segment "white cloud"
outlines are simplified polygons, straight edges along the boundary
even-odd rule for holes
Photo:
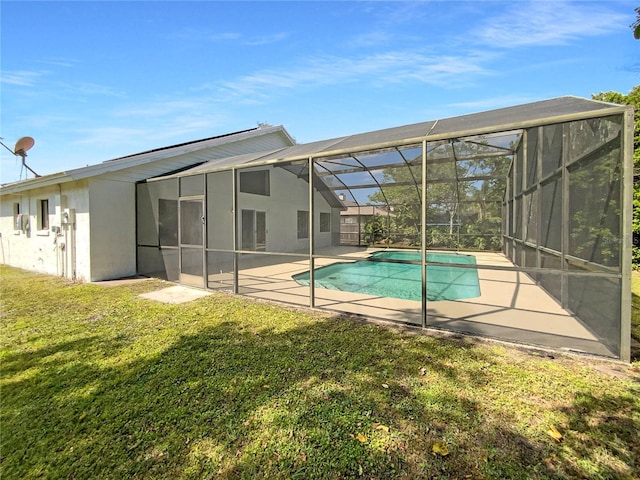
[[[170,143],[175,139],[189,138],[193,135],[200,135],[202,131],[209,131],[216,127],[225,127],[225,116],[219,113],[213,104],[213,100],[207,98],[200,97],[196,98],[186,98],[179,100],[166,101],[162,99],[149,100],[135,105],[121,105],[111,115],[115,124],[120,125],[132,125],[128,128],[124,127],[120,128],[108,127],[93,130],[84,134],[81,142],[103,144],[118,139],[122,142],[129,142],[132,138],[143,137],[145,142],[152,145],[160,145]],[[144,122],[144,128],[136,128],[142,121]]]
[[[198,98],[191,99],[171,100],[162,98],[144,102],[133,105],[125,105],[121,106],[114,112],[114,116],[119,117],[141,117],[147,119],[153,119],[167,117],[172,118],[183,113],[189,112],[193,113],[201,111],[205,106],[206,100]]]
[[[259,46],[277,43],[287,39],[290,35],[289,33],[281,32],[257,36],[247,36],[241,33],[230,31],[220,32],[203,29],[188,28],[181,31],[168,35],[171,40],[178,40],[219,43],[222,42],[237,42],[244,45],[251,46]]]
[[[74,60],[60,57],[60,58],[55,57],[53,58],[48,58],[39,60],[36,62],[43,64],[61,67],[74,67],[77,62]]]
[[[476,76],[491,74],[484,66],[493,56],[487,53],[473,52],[457,55],[435,55],[412,51],[393,51],[354,58],[331,56],[322,56],[310,58],[295,66],[263,70],[229,81],[208,85],[203,88],[219,92],[222,97],[233,97],[238,101],[247,103],[263,101],[282,90],[309,87],[327,86],[361,82],[376,86],[409,82],[419,82],[432,85],[447,86],[461,85],[470,81]]]
[[[234,32],[220,32],[222,33],[205,34],[203,39],[214,42],[223,41],[233,41],[242,38],[241,34]]]
[[[290,34],[282,32],[280,33],[272,34],[254,38],[251,38],[245,41],[245,45],[252,46],[260,46],[272,44],[280,42],[287,39]]]
[[[538,45],[547,46],[564,44],[574,39],[604,34],[627,25],[629,20],[627,16],[610,11],[605,4],[593,2],[535,1],[531,2],[514,2],[510,3],[503,14],[492,18],[477,29],[469,34],[471,40],[478,40],[482,43],[497,47],[502,47],[506,48]]]
[[[123,93],[118,91],[111,87],[104,85],[87,82],[82,82],[71,86],[75,92],[79,94],[86,95],[94,95],[114,97],[121,97],[125,96]]]
[[[490,97],[473,101],[452,103],[445,107],[448,109],[464,110],[469,112],[491,110],[516,105],[524,104],[540,100],[540,98],[529,95],[513,94],[494,97]]]
[[[90,145],[94,148],[124,144],[128,144],[130,139],[149,135],[152,132],[148,129],[135,128],[117,127],[100,127],[89,129],[77,129],[78,137],[73,139],[71,143],[79,145]]]
[[[351,46],[356,48],[361,47],[368,47],[382,45],[388,45],[393,40],[394,36],[392,33],[381,29],[373,30],[360,34],[354,36],[349,43]]]
[[[231,41],[236,40],[242,37],[241,33],[233,32],[212,32],[208,30],[191,28],[185,28],[183,30],[169,34],[167,38],[174,40],[203,41],[219,42],[220,41]]]
[[[36,85],[39,78],[46,74],[46,72],[38,71],[29,71],[23,70],[21,71],[3,71],[0,75],[0,82],[6,84],[20,86],[31,87]]]

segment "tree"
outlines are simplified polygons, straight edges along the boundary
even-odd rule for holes
[[[640,85],[635,85],[627,95],[612,91],[602,92],[592,96],[592,99],[625,105],[631,105],[635,108],[634,115],[634,155],[633,159],[634,167],[634,189],[633,212],[633,261],[635,269],[640,266]],[[640,38],[640,7],[635,9],[638,17],[634,25],[636,38]]]
[[[636,15],[636,19],[634,23],[630,26],[633,30],[635,39],[640,39],[640,7],[636,7],[638,8],[635,8]]]
[[[505,179],[510,159],[502,150],[476,139],[472,141],[457,140],[429,146],[427,166],[427,213],[427,248],[464,248],[501,250],[501,204],[505,187]],[[378,191],[369,196],[369,200],[376,204],[388,205],[394,209],[390,220],[392,236],[399,237],[401,243],[408,242],[412,245],[419,245],[421,224],[421,168],[415,164],[410,168],[405,165],[384,168],[383,174],[384,192]]]

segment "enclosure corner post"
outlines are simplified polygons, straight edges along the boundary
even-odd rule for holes
[[[233,294],[239,294],[239,283],[238,260],[238,222],[237,215],[238,201],[237,174],[237,170],[233,167],[232,172],[232,240],[234,252],[233,255]]]
[[[314,225],[314,200],[313,157],[309,157],[308,162],[308,172],[309,178],[308,177],[309,191],[309,289],[309,304],[311,308],[315,308],[315,278],[314,271],[315,267],[314,256],[314,236],[315,232]]]
[[[621,257],[621,296],[620,325],[620,361],[631,362],[631,305],[632,301],[631,288],[632,255],[633,243],[633,233],[632,229],[633,211],[634,170],[633,159],[634,115],[633,109],[629,108],[624,114],[623,127],[622,172],[622,214],[621,222],[622,226]]]
[[[421,182],[422,186],[421,199],[421,283],[421,295],[422,299],[421,316],[421,325],[423,328],[427,326],[427,278],[426,255],[426,235],[427,189],[427,142],[425,138],[422,143],[422,175]]]

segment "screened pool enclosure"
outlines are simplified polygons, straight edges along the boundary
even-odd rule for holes
[[[183,171],[137,184],[138,273],[207,289],[219,290],[296,305],[316,307],[371,318],[495,338],[508,341],[629,360],[633,113],[628,107],[569,97],[293,146],[284,149],[213,160]]]

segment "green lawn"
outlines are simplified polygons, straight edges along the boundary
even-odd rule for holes
[[[121,287],[80,284],[0,266],[2,285],[0,328],[0,479],[49,478],[146,478],[151,479],[196,478],[279,478],[326,479],[355,478],[555,479],[559,478],[632,479],[640,478],[640,377],[637,366],[537,352],[466,339],[428,337],[414,330],[394,329],[218,294],[183,305],[162,304],[138,298],[139,293],[167,286],[156,279]],[[549,432],[554,426],[563,437],[556,441]],[[447,447],[447,456],[433,452],[441,446]]]
[[[640,362],[640,271],[632,271],[632,311],[631,340],[631,356],[633,361]]]

